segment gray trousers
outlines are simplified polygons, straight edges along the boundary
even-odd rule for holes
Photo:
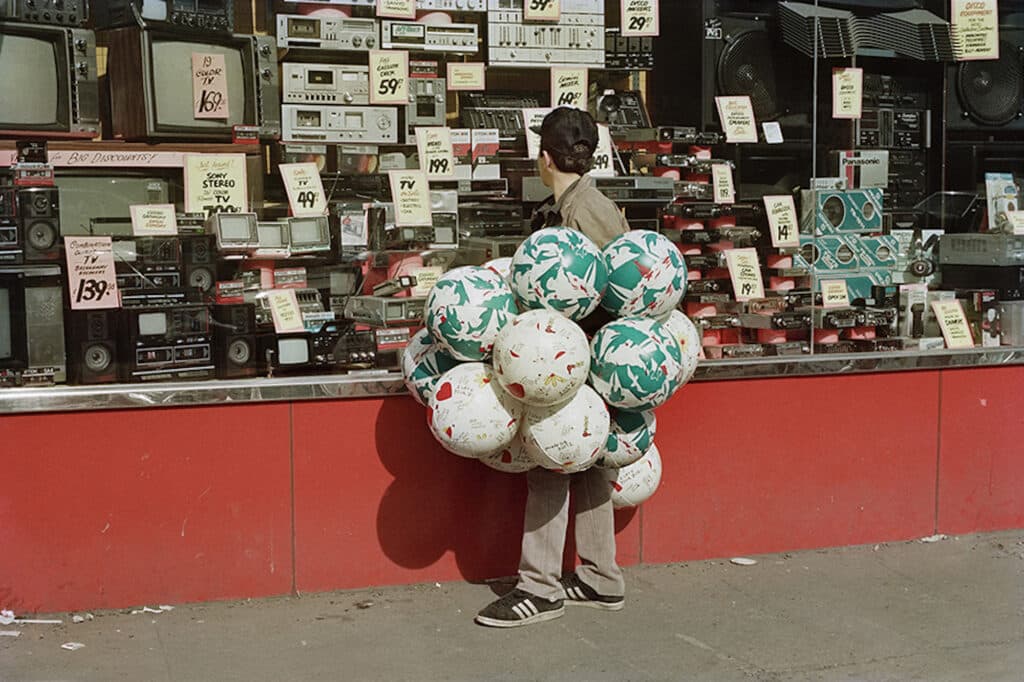
[[[623,596],[625,587],[622,572],[615,560],[616,552],[611,488],[602,471],[593,468],[581,473],[569,475],[555,473],[539,467],[527,473],[528,491],[519,575],[518,588],[547,599],[562,599],[565,595],[559,581],[562,571],[564,549],[568,523],[570,486],[575,497],[575,534],[577,550],[581,563],[576,572],[581,580],[604,596]]]

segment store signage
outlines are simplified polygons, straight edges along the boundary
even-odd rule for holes
[[[246,168],[246,158],[244,154],[188,154],[185,158],[184,184],[185,188],[185,211],[190,212],[211,214],[223,212],[248,212],[248,204]]]
[[[450,127],[429,127],[421,126],[416,128],[416,138],[421,170],[425,172],[429,180],[453,178],[455,171],[455,163]]]
[[[278,334],[299,333],[306,331],[298,301],[295,289],[275,289],[264,292],[271,312],[275,330]]]
[[[781,144],[785,141],[781,127],[781,125],[776,121],[762,122],[762,128],[766,144]]]
[[[561,16],[561,0],[523,0],[523,17],[525,21],[545,21],[558,22]]]
[[[588,103],[589,73],[587,68],[561,67],[552,67],[550,71],[550,87],[551,91],[550,100],[554,107],[564,106],[584,109]]]
[[[621,36],[658,36],[660,32],[659,7],[659,0],[621,0]]]
[[[120,308],[120,299],[116,278],[111,237],[77,237],[69,236],[64,238],[66,264],[68,272],[70,305],[74,310]]]
[[[821,280],[822,304],[824,308],[844,308],[850,306],[848,287],[845,280]]]
[[[395,212],[395,224],[399,227],[432,225],[432,215],[430,209],[430,202],[428,182],[426,173],[419,170],[397,170],[388,172]]]
[[[731,204],[735,203],[735,192],[732,169],[730,165],[725,163],[712,164],[712,174],[714,201],[717,204]]]
[[[394,104],[405,105],[409,104],[408,81],[408,52],[397,50],[372,50],[369,57],[370,81],[370,103],[374,105]]]
[[[758,142],[756,124],[751,100],[748,95],[740,96],[721,96],[715,97],[715,102],[721,123],[726,135],[726,142],[731,143],[754,143]]]
[[[279,168],[287,193],[292,215],[298,217],[320,216],[327,214],[327,202],[317,164],[311,162],[290,164],[280,164]]]
[[[799,246],[798,221],[793,195],[766,195],[763,199],[771,233],[772,245],[776,248]]]
[[[996,60],[1000,58],[998,7],[997,0],[951,0],[951,27],[955,57],[959,61],[984,60]]]
[[[540,150],[541,136],[532,130],[532,127],[541,125],[544,119],[552,110],[551,108],[527,108],[522,110],[527,140],[528,156],[531,160],[540,158]]]
[[[172,236],[177,235],[178,231],[176,219],[176,210],[174,205],[131,205],[130,210],[133,236]]]
[[[972,332],[968,323],[960,299],[933,301],[931,305],[933,311],[940,326],[947,348],[953,349],[960,348],[971,348],[975,346]]]
[[[1014,235],[1024,235],[1024,211],[1006,211],[1005,215]]]
[[[480,91],[486,89],[485,74],[486,65],[481,62],[470,62],[460,63],[448,62],[447,67],[447,90],[452,91]]]
[[[191,53],[193,91],[194,119],[229,119],[229,92],[225,56],[220,54]]]
[[[727,263],[734,289],[734,294],[737,301],[744,301],[764,297],[764,286],[757,252],[756,248],[743,248],[726,251]]]
[[[598,146],[593,156],[593,162],[590,170],[588,174],[594,177],[615,177],[615,170],[613,161],[614,156],[611,133],[609,127],[605,124],[598,124]]]
[[[411,273],[416,279],[417,282],[411,291],[411,295],[417,297],[423,297],[428,295],[445,271],[441,266],[426,266],[413,269]]]
[[[862,115],[863,85],[863,69],[850,67],[848,68],[834,68],[832,72],[833,96],[833,119],[860,119]]]
[[[376,12],[377,16],[382,17],[409,19],[415,19],[416,11],[416,0],[377,0],[376,7]]]

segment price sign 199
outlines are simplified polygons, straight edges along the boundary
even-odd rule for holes
[[[429,161],[428,172],[431,175],[448,175],[450,171],[449,159],[445,158],[434,158]]]

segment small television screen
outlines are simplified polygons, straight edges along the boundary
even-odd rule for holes
[[[246,49],[240,44],[221,45],[214,42],[194,42],[166,37],[154,37],[151,47],[152,67],[152,83],[156,124],[161,127],[186,128],[199,130],[229,128],[235,125],[256,125],[253,111],[247,100],[246,86],[248,78],[247,60],[252,59],[242,51]],[[192,54],[208,54],[221,55],[225,58],[228,114],[227,119],[212,119],[196,118],[193,99]]]
[[[290,224],[291,230],[291,240],[294,245],[313,245],[321,243],[323,240],[321,235],[320,224],[316,219],[293,219]]]
[[[59,205],[61,234],[67,236],[83,235],[110,236],[127,236],[132,234],[130,211],[130,205],[157,204],[170,204],[170,183],[166,178],[146,177],[83,175],[65,175],[58,172],[56,180],[60,195]]]
[[[262,222],[258,224],[259,243],[260,247],[265,249],[284,248],[287,244],[284,232],[284,224],[277,222]]]
[[[144,336],[157,335],[166,335],[168,327],[166,314],[162,312],[154,312],[152,313],[140,313],[137,318],[138,322],[139,334]]]
[[[280,339],[278,342],[279,364],[283,366],[307,364],[309,360],[309,351],[306,339],[302,338],[294,339]]]
[[[10,291],[5,288],[0,288],[0,362],[12,360],[13,355],[12,321]]]
[[[50,128],[59,126],[63,120],[62,87],[59,75],[67,60],[59,58],[58,44],[53,40],[29,35],[18,35],[0,27],[0,64],[6,65],[0,83],[0,128]]]
[[[251,226],[251,221],[245,216],[240,216],[221,214],[219,217],[218,228],[222,242],[243,242],[248,243],[252,239]]]

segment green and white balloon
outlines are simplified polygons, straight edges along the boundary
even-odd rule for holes
[[[556,311],[574,321],[582,320],[599,306],[607,285],[607,273],[601,252],[593,242],[579,231],[564,227],[544,228],[533,234],[520,245],[513,258],[511,280],[512,288],[524,309],[548,309]]]
[[[678,388],[682,365],[682,358],[679,344],[659,321],[650,318],[632,317],[613,321],[600,329],[591,342],[591,362],[590,383],[611,407],[628,410],[651,410],[665,403]]]
[[[653,444],[656,431],[656,419],[654,411],[635,412],[611,409],[611,430],[604,450],[596,465],[601,468],[614,469],[630,465],[643,457]]]
[[[687,271],[684,259],[676,246],[667,237],[655,232],[644,230],[633,230],[617,238],[605,246],[603,254],[608,275],[608,286],[601,304],[608,312],[620,317],[639,315],[653,317],[662,317],[677,307],[685,294],[687,283]]]
[[[433,341],[427,329],[422,329],[410,340],[402,354],[402,371],[405,385],[414,399],[422,405],[426,406],[441,375],[458,365],[459,362]]]
[[[459,361],[483,361],[490,357],[494,341],[500,331],[518,312],[514,296],[504,279],[494,271],[480,266],[467,266],[454,269],[444,274],[432,288],[426,302],[426,325],[434,341]]]
[[[702,345],[702,336],[692,321],[685,314],[678,310],[674,310],[669,315],[662,319],[662,323],[667,331],[679,342],[682,358],[682,370],[679,380],[679,386],[687,384],[693,377],[697,368]]]

